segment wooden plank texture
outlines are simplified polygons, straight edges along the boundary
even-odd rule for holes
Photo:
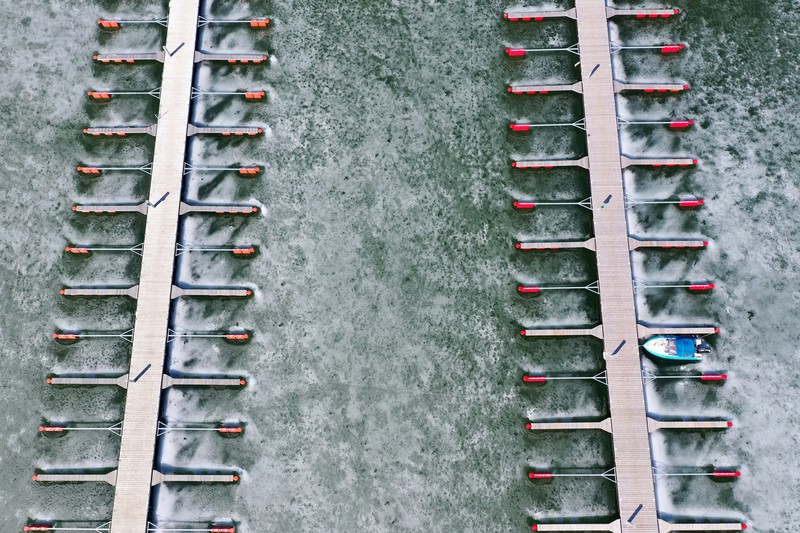
[[[130,367],[130,376],[137,376],[148,366],[153,367],[128,386],[111,525],[111,533],[145,533],[147,529],[154,456],[161,395],[162,373],[164,369],[174,261],[189,115],[200,0],[170,0],[166,48],[177,52],[164,58],[159,114],[149,195],[151,199],[163,199],[158,208],[149,210],[146,225]]]
[[[605,2],[601,0],[576,0],[576,9],[584,103],[591,192],[593,198],[604,200],[596,203],[593,212],[605,356],[606,362],[619,509],[623,530],[630,526],[627,522],[639,508],[632,523],[639,533],[658,533],[658,525],[650,447],[641,371],[627,223],[619,145],[615,89]]]

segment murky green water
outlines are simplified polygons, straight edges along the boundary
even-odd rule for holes
[[[582,339],[524,342],[515,334],[521,325],[590,324],[600,320],[596,297],[578,292],[550,293],[532,301],[514,294],[517,281],[576,284],[596,279],[590,253],[518,254],[512,244],[519,238],[584,238],[591,235],[591,219],[581,208],[553,208],[522,216],[510,208],[514,198],[579,199],[588,196],[587,176],[579,171],[512,173],[507,162],[515,155],[582,156],[586,145],[576,131],[558,129],[520,138],[507,135],[508,120],[567,121],[580,118],[581,100],[575,95],[511,98],[503,87],[513,80],[575,81],[574,56],[552,55],[511,63],[501,53],[506,45],[557,46],[574,43],[575,26],[565,21],[509,27],[500,18],[506,4],[474,1],[332,2],[305,0],[242,3],[216,0],[207,7],[220,19],[270,15],[275,27],[260,35],[244,28],[206,31],[202,46],[209,51],[270,51],[277,61],[265,68],[202,68],[199,83],[220,90],[268,87],[270,100],[265,106],[218,98],[200,100],[194,119],[207,124],[269,126],[264,141],[193,141],[192,160],[207,165],[266,164],[267,172],[253,181],[228,174],[194,174],[186,195],[192,200],[258,202],[266,213],[255,219],[189,217],[183,226],[186,243],[254,243],[262,252],[252,261],[194,253],[180,262],[179,279],[187,283],[256,285],[259,295],[246,303],[182,301],[175,308],[176,323],[185,328],[211,329],[238,325],[255,330],[254,342],[241,348],[200,340],[174,346],[171,368],[188,373],[217,372],[248,375],[251,385],[244,391],[170,391],[164,415],[174,421],[241,419],[249,425],[241,440],[177,435],[164,439],[159,454],[164,467],[241,469],[244,479],[238,487],[165,487],[156,495],[158,520],[236,519],[245,531],[525,531],[534,519],[610,517],[616,512],[613,486],[601,480],[566,480],[535,486],[524,476],[531,467],[604,469],[613,463],[606,435],[526,435],[525,418],[592,417],[607,413],[605,390],[575,383],[528,390],[519,384],[523,371],[594,372],[602,368],[599,342]],[[680,135],[662,129],[630,128],[623,133],[623,150],[630,155],[696,155],[702,164],[688,173],[635,172],[626,176],[630,190],[651,199],[689,191],[706,198],[708,207],[696,213],[641,207],[630,213],[637,235],[706,235],[714,244],[706,251],[634,254],[639,278],[655,281],[714,278],[718,287],[710,297],[656,291],[640,298],[640,316],[655,322],[718,322],[724,330],[703,369],[726,369],[732,379],[721,388],[687,382],[660,384],[649,389],[650,408],[660,415],[732,416],[737,426],[725,433],[653,435],[656,459],[672,465],[741,465],[744,476],[733,485],[675,478],[658,484],[661,509],[675,515],[744,519],[759,531],[789,531],[797,521],[798,370],[794,364],[798,276],[796,147],[798,10],[791,0],[716,3],[680,0],[685,16],[668,21],[620,23],[617,38],[627,43],[687,42],[690,49],[679,58],[629,51],[617,61],[618,76],[634,80],[686,80],[693,90],[678,97],[626,98],[625,117],[693,117],[699,126]],[[107,254],[85,259],[64,257],[66,242],[132,244],[141,241],[145,222],[139,215],[83,218],[69,212],[73,201],[140,201],[147,195],[146,175],[122,172],[89,179],[74,175],[76,163],[143,164],[151,159],[152,139],[86,140],[79,131],[87,125],[150,124],[158,107],[152,98],[131,98],[104,105],[86,103],[85,89],[151,89],[159,83],[158,67],[93,67],[93,51],[150,51],[162,46],[163,30],[135,27],[110,36],[95,29],[98,16],[161,17],[166,5],[80,0],[1,5],[0,106],[3,115],[0,261],[3,432],[0,449],[0,513],[3,531],[18,531],[28,517],[107,520],[114,491],[106,486],[41,486],[29,481],[36,468],[114,467],[119,441],[110,434],[76,434],[49,440],[35,430],[42,420],[118,421],[124,394],[106,388],[54,390],[43,384],[48,372],[125,371],[130,347],[121,341],[83,342],[65,349],[48,339],[54,327],[124,329],[132,325],[134,304],[116,299],[65,301],[57,292],[64,284],[134,283],[139,266],[136,256]]]

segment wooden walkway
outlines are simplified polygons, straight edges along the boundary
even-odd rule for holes
[[[612,434],[611,418],[607,418],[599,421],[592,421],[576,422],[572,421],[562,422],[531,422],[526,425],[526,429],[533,431],[562,431],[585,430],[601,430]]]
[[[200,0],[170,0],[166,49],[179,51],[165,57],[156,138],[149,197],[152,201],[163,199],[156,209],[148,209],[129,375],[139,376],[137,380],[128,384],[111,525],[112,533],[142,533],[147,531],[157,426],[161,397],[174,264],[191,94]]]
[[[604,348],[607,376],[620,518],[624,525],[633,525],[639,533],[655,533],[659,532],[648,428],[641,369],[627,223],[622,174],[615,94],[616,90],[611,62],[610,41],[605,2],[596,0],[575,0],[586,126],[591,194],[593,198],[611,198],[604,206],[595,205],[593,213]]]

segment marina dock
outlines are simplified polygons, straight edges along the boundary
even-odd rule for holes
[[[138,283],[122,287],[101,285],[66,287],[59,291],[64,297],[79,298],[123,296],[135,299],[137,304],[133,327],[125,331],[55,331],[53,340],[66,344],[93,338],[122,339],[132,345],[128,372],[118,375],[82,373],[49,376],[46,383],[57,387],[94,386],[120,387],[127,394],[122,421],[110,426],[61,423],[40,427],[41,432],[62,434],[66,431],[110,431],[121,437],[118,465],[105,473],[64,469],[34,474],[31,479],[39,483],[70,483],[103,482],[115,487],[112,514],[105,530],[114,533],[145,533],[152,530],[152,521],[156,515],[151,488],[162,483],[237,483],[240,472],[162,472],[155,457],[159,440],[167,431],[210,431],[227,434],[242,433],[242,426],[172,427],[161,421],[161,401],[165,390],[175,387],[240,389],[248,384],[246,377],[226,375],[172,375],[166,367],[168,345],[175,340],[198,338],[223,340],[234,345],[249,341],[252,334],[240,328],[226,331],[198,332],[177,331],[171,323],[171,306],[176,298],[222,298],[245,299],[254,295],[254,289],[246,287],[189,286],[174,279],[176,258],[188,251],[225,252],[240,256],[252,256],[256,250],[253,245],[191,246],[179,242],[179,218],[184,215],[254,214],[261,212],[257,205],[200,203],[184,198],[185,176],[195,170],[232,170],[239,176],[252,177],[261,173],[261,166],[192,167],[187,161],[187,144],[194,135],[215,135],[251,138],[264,133],[264,128],[256,126],[201,126],[190,123],[191,102],[200,94],[218,94],[212,91],[201,91],[193,85],[199,61],[221,61],[227,63],[256,64],[269,60],[267,54],[209,54],[198,51],[198,28],[211,24],[246,24],[255,29],[267,28],[268,19],[236,20],[212,20],[201,16],[201,0],[170,0],[168,18],[156,20],[98,20],[100,27],[107,31],[138,24],[158,24],[167,28],[164,51],[136,53],[97,54],[92,58],[99,63],[117,64],[155,61],[163,63],[161,88],[145,91],[87,91],[91,100],[108,101],[115,95],[154,97],[160,100],[157,123],[147,126],[87,127],[84,134],[101,138],[143,134],[155,137],[153,161],[140,166],[76,166],[78,173],[93,177],[112,170],[139,171],[151,177],[147,200],[137,203],[90,203],[73,205],[72,213],[101,215],[137,213],[147,216],[143,242],[135,245],[66,245],[66,253],[87,256],[93,252],[133,252],[142,257]],[[247,100],[263,100],[266,91],[239,91],[225,94],[242,94]],[[51,523],[35,521],[25,531],[56,531]],[[235,527],[225,525],[191,530],[235,532]]]
[[[212,491],[234,491],[246,472],[225,459],[226,467],[197,469],[167,463],[186,460],[186,453],[172,457],[170,450],[186,433],[164,438],[169,431],[210,431],[209,435],[243,433],[248,426],[248,442],[258,442],[258,420],[242,413],[214,414],[212,422],[198,415],[193,407],[190,417],[173,405],[184,395],[172,388],[192,388],[192,402],[198,388],[199,394],[219,392],[224,399],[252,382],[264,383],[234,370],[206,371],[207,360],[182,366],[180,348],[171,356],[170,347],[200,339],[227,345],[220,351],[227,357],[228,346],[249,342],[255,331],[239,325],[227,330],[210,324],[207,329],[192,322],[200,316],[193,306],[202,307],[205,313],[223,299],[224,312],[236,311],[258,293],[259,301],[273,296],[237,278],[229,283],[216,281],[221,270],[235,260],[238,273],[253,267],[253,263],[232,257],[268,259],[277,254],[271,243],[260,241],[258,234],[232,231],[224,234],[254,239],[243,243],[204,244],[199,221],[214,218],[214,228],[257,220],[267,207],[256,200],[206,198],[215,191],[231,191],[229,180],[248,184],[269,165],[271,176],[282,168],[274,161],[239,153],[226,160],[220,154],[228,145],[246,145],[271,132],[255,120],[244,125],[204,125],[203,109],[229,104],[261,111],[240,100],[279,100],[272,91],[282,87],[268,85],[265,91],[246,90],[231,83],[221,84],[227,91],[199,90],[196,79],[206,80],[208,71],[245,71],[256,76],[273,58],[261,53],[244,54],[209,53],[198,49],[204,40],[198,29],[215,22],[203,17],[204,3],[199,0],[169,0],[169,14],[163,20],[149,21],[162,25],[166,39],[164,51],[99,54],[93,58],[99,70],[135,69],[140,67],[114,66],[142,61],[157,62],[152,68],[163,68],[163,80],[158,88],[149,83],[138,92],[100,88],[81,97],[92,105],[117,105],[116,95],[124,95],[122,106],[130,97],[155,105],[154,97],[160,100],[156,125],[151,117],[140,117],[128,126],[102,126],[85,128],[83,143],[119,147],[127,136],[139,135],[137,148],[152,137],[156,143],[152,162],[142,161],[141,154],[115,160],[75,161],[79,181],[107,184],[117,178],[151,179],[148,190],[129,188],[142,196],[120,200],[84,197],[64,215],[87,222],[96,230],[105,220],[117,224],[135,222],[144,235],[121,234],[122,243],[98,243],[93,236],[69,234],[72,241],[64,249],[72,267],[82,262],[103,261],[109,254],[124,252],[137,265],[142,258],[139,279],[114,278],[106,284],[101,280],[65,279],[57,288],[69,310],[84,305],[90,310],[104,305],[122,307],[126,313],[136,305],[133,324],[88,324],[86,331],[65,320],[52,336],[59,350],[66,351],[73,343],[113,343],[131,351],[130,363],[100,370],[69,370],[70,360],[57,367],[57,375],[49,375],[47,392],[57,394],[76,394],[75,387],[93,388],[79,393],[125,397],[124,413],[104,413],[110,422],[59,419],[59,413],[47,412],[38,438],[52,438],[48,445],[75,440],[76,431],[110,431],[120,438],[118,464],[74,468],[48,465],[35,470],[33,481],[46,484],[95,483],[113,486],[113,507],[109,516],[91,517],[105,522],[94,530],[114,533],[146,533],[159,531],[246,532],[254,527],[283,527],[269,517],[257,522],[250,516],[237,517],[236,509],[215,509],[222,517],[200,517],[196,527],[178,522],[186,513],[173,519],[163,508],[176,501],[171,490],[153,488],[164,484],[219,484]],[[569,233],[531,237],[519,228],[515,240],[499,241],[504,253],[525,257],[521,270],[536,262],[551,263],[565,258],[580,263],[580,273],[557,280],[539,279],[551,271],[515,272],[515,289],[499,297],[515,297],[513,313],[526,306],[549,305],[559,296],[554,291],[583,291],[591,305],[599,305],[599,319],[594,308],[586,321],[551,316],[540,321],[520,317],[513,329],[517,337],[503,346],[520,347],[579,346],[573,352],[578,363],[561,361],[559,349],[551,352],[553,357],[530,363],[522,362],[526,372],[543,372],[538,364],[554,365],[554,375],[524,375],[521,383],[507,384],[500,378],[494,382],[501,388],[526,387],[512,410],[527,402],[538,388],[558,386],[559,380],[584,380],[602,399],[586,407],[585,398],[568,389],[559,400],[575,401],[577,407],[562,409],[550,419],[540,408],[547,408],[547,401],[528,409],[536,419],[527,420],[525,438],[556,441],[570,431],[575,437],[611,442],[612,454],[602,453],[604,464],[574,465],[574,460],[555,461],[555,472],[544,470],[533,460],[516,466],[514,477],[540,481],[569,477],[601,478],[598,483],[608,483],[592,512],[612,496],[613,485],[618,506],[593,518],[574,516],[576,506],[564,505],[563,517],[542,511],[538,501],[518,525],[536,531],[607,531],[616,532],[667,533],[671,531],[733,531],[747,528],[732,518],[730,522],[699,518],[695,523],[671,523],[669,520],[692,521],[658,512],[657,490],[663,475],[717,475],[732,479],[739,471],[694,466],[703,473],[686,473],[690,467],[669,464],[660,471],[650,442],[682,430],[690,439],[695,433],[718,432],[732,428],[731,419],[653,412],[647,408],[655,379],[696,379],[695,383],[727,380],[726,370],[687,375],[685,368],[665,371],[641,356],[641,340],[657,335],[716,335],[720,330],[704,321],[698,324],[647,323],[644,315],[640,320],[636,305],[647,297],[642,291],[681,290],[680,298],[695,298],[689,294],[713,294],[711,280],[684,279],[696,273],[688,270],[673,276],[650,275],[636,267],[645,254],[672,261],[678,255],[694,257],[710,243],[697,235],[632,235],[627,217],[643,217],[650,212],[646,204],[675,204],[662,209],[672,217],[702,217],[702,210],[685,215],[688,207],[699,207],[705,202],[691,195],[685,182],[678,192],[664,188],[635,191],[628,196],[625,173],[641,167],[668,179],[674,173],[683,175],[699,163],[695,158],[669,155],[668,151],[648,156],[622,153],[619,128],[636,124],[688,124],[691,121],[653,122],[670,115],[653,110],[650,117],[630,117],[639,107],[624,108],[625,119],[619,117],[618,101],[629,91],[671,95],[689,89],[684,82],[624,82],[614,77],[613,55],[626,47],[610,40],[609,18],[666,19],[678,14],[677,9],[611,9],[604,0],[571,0],[575,7],[562,11],[536,11],[531,7],[509,9],[503,17],[509,24],[532,23],[561,17],[576,25],[578,41],[568,50],[579,55],[580,80],[544,86],[532,81],[497,83],[499,97],[513,101],[516,113],[526,100],[538,100],[548,93],[567,92],[557,99],[582,101],[585,116],[564,124],[526,124],[546,118],[531,112],[503,118],[503,134],[522,143],[536,126],[574,127],[586,133],[586,153],[521,155],[518,152],[503,171],[537,177],[553,168],[556,179],[588,176],[590,193],[582,186],[541,201],[532,191],[505,190],[514,201],[514,216],[531,213],[542,206],[551,206],[535,212],[535,217],[545,217],[551,209],[559,218],[578,211],[581,224],[571,237]],[[30,519],[26,531],[86,530],[69,527],[74,517]],[[181,279],[180,271],[208,277],[209,269],[187,268],[199,257],[216,262],[212,274],[216,280]],[[214,187],[200,187],[198,198],[192,196],[197,187],[184,187],[194,171],[215,180]],[[99,21],[101,28],[114,30],[142,21]],[[217,145],[210,158],[196,143]],[[264,29],[268,19],[252,19],[250,27]],[[244,496],[214,499],[220,506]],[[211,134],[222,138],[214,142],[196,139]],[[541,186],[535,179],[526,179],[522,187]],[[241,359],[220,358],[224,365],[241,363]],[[500,428],[497,441],[505,443],[508,432]],[[596,409],[608,391],[608,408]],[[563,342],[561,338],[584,336],[579,342]],[[515,354],[511,366],[531,354]],[[506,118],[522,121],[505,128]],[[207,98],[204,95],[239,95],[225,98]],[[180,499],[189,501],[192,491],[183,492]],[[588,417],[573,412],[594,409]],[[196,113],[191,110],[200,97],[201,107]],[[272,330],[258,329],[255,333],[273,335]],[[681,96],[660,96],[660,100],[670,101]],[[596,272],[585,261],[596,259]],[[662,126],[659,134],[675,136]],[[575,227],[564,225],[560,231],[568,232]],[[651,401],[651,409],[666,408]],[[584,223],[591,212],[591,229]],[[500,344],[493,334],[487,342]],[[648,126],[634,133],[646,135]],[[519,478],[508,483],[519,488]],[[279,436],[287,433],[276,425]],[[500,484],[508,481],[508,476],[500,477]],[[52,487],[45,490],[58,490],[65,487]]]
[[[153,467],[162,388],[162,370],[165,366],[166,348],[179,213],[194,67],[193,51],[196,45],[200,0],[171,0],[165,45],[168,50],[173,50],[183,43],[183,49],[164,58],[159,114],[151,176],[149,198],[158,199],[168,195],[158,207],[148,211],[141,265],[141,270],[129,375],[136,376],[146,368],[154,368],[128,385],[123,421],[123,426],[111,523],[112,533],[140,533],[147,530],[150,508],[150,490],[153,480]]]
[[[575,19],[579,43],[565,50],[574,51],[580,56],[581,80],[572,84],[546,85],[511,83],[507,91],[512,94],[546,94],[551,91],[574,91],[582,96],[585,117],[575,123],[586,130],[587,156],[572,160],[513,160],[511,166],[517,169],[548,169],[567,166],[583,167],[588,171],[592,199],[605,199],[602,203],[576,204],[592,209],[594,235],[585,241],[517,242],[516,249],[542,251],[564,249],[586,249],[596,254],[598,281],[592,285],[600,300],[601,324],[591,327],[539,327],[523,329],[520,333],[525,338],[573,336],[592,336],[602,340],[605,371],[593,377],[558,377],[554,379],[593,379],[608,386],[610,418],[594,421],[531,421],[525,427],[532,431],[599,430],[612,434],[614,464],[611,469],[598,475],[615,481],[620,519],[608,524],[565,523],[533,524],[534,531],[620,531],[633,528],[640,532],[654,533],[683,530],[740,530],[747,526],[737,523],[671,524],[659,518],[655,492],[654,465],[649,436],[652,431],[671,429],[696,430],[726,429],[732,425],[728,420],[685,420],[663,421],[650,417],[647,411],[639,339],[657,335],[711,335],[720,331],[714,326],[661,326],[638,323],[634,290],[639,287],[634,280],[630,252],[642,248],[705,248],[709,242],[700,239],[664,240],[630,237],[627,219],[628,199],[624,191],[623,170],[634,166],[687,168],[698,164],[697,159],[677,157],[657,158],[635,158],[622,154],[618,129],[628,123],[618,118],[616,94],[626,91],[641,91],[647,93],[677,93],[689,88],[685,83],[630,83],[615,79],[611,53],[624,48],[611,42],[608,18],[618,16],[641,18],[668,18],[680,12],[672,9],[619,9],[608,7],[602,0],[575,0],[575,8],[559,12],[515,8],[505,12],[504,18],[511,22],[534,22],[557,17]],[[525,48],[506,49],[508,57],[523,57]],[[525,383],[545,383],[546,376],[525,376]],[[549,479],[556,474],[531,472],[530,479]],[[530,127],[518,126],[516,130],[527,131]],[[533,207],[533,201],[521,206]]]
[[[638,343],[639,334],[634,295],[622,170],[624,161],[619,143],[615,94],[620,87],[615,81],[611,58],[611,48],[605,3],[594,0],[576,0],[575,6],[580,56],[590,185],[593,198],[610,198],[609,203],[594,206],[593,213],[600,304],[614,455],[619,513],[622,520],[628,520],[641,532],[659,532],[649,438]]]

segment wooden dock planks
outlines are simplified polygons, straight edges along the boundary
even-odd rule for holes
[[[658,533],[658,525],[650,447],[641,371],[627,223],[619,145],[614,77],[611,62],[610,42],[605,3],[594,0],[575,0],[580,53],[591,192],[593,198],[611,199],[594,207],[593,214],[603,330],[604,352],[606,362],[620,518],[624,524],[639,510],[632,522],[638,532]]]
[[[149,210],[146,227],[129,375],[136,376],[146,367],[152,366],[152,370],[141,375],[137,381],[128,385],[111,525],[112,533],[142,533],[147,530],[157,426],[162,388],[162,372],[164,368],[174,261],[189,115],[200,0],[170,0],[166,49],[179,51],[164,58],[162,86],[149,198],[164,198],[158,208]]]

